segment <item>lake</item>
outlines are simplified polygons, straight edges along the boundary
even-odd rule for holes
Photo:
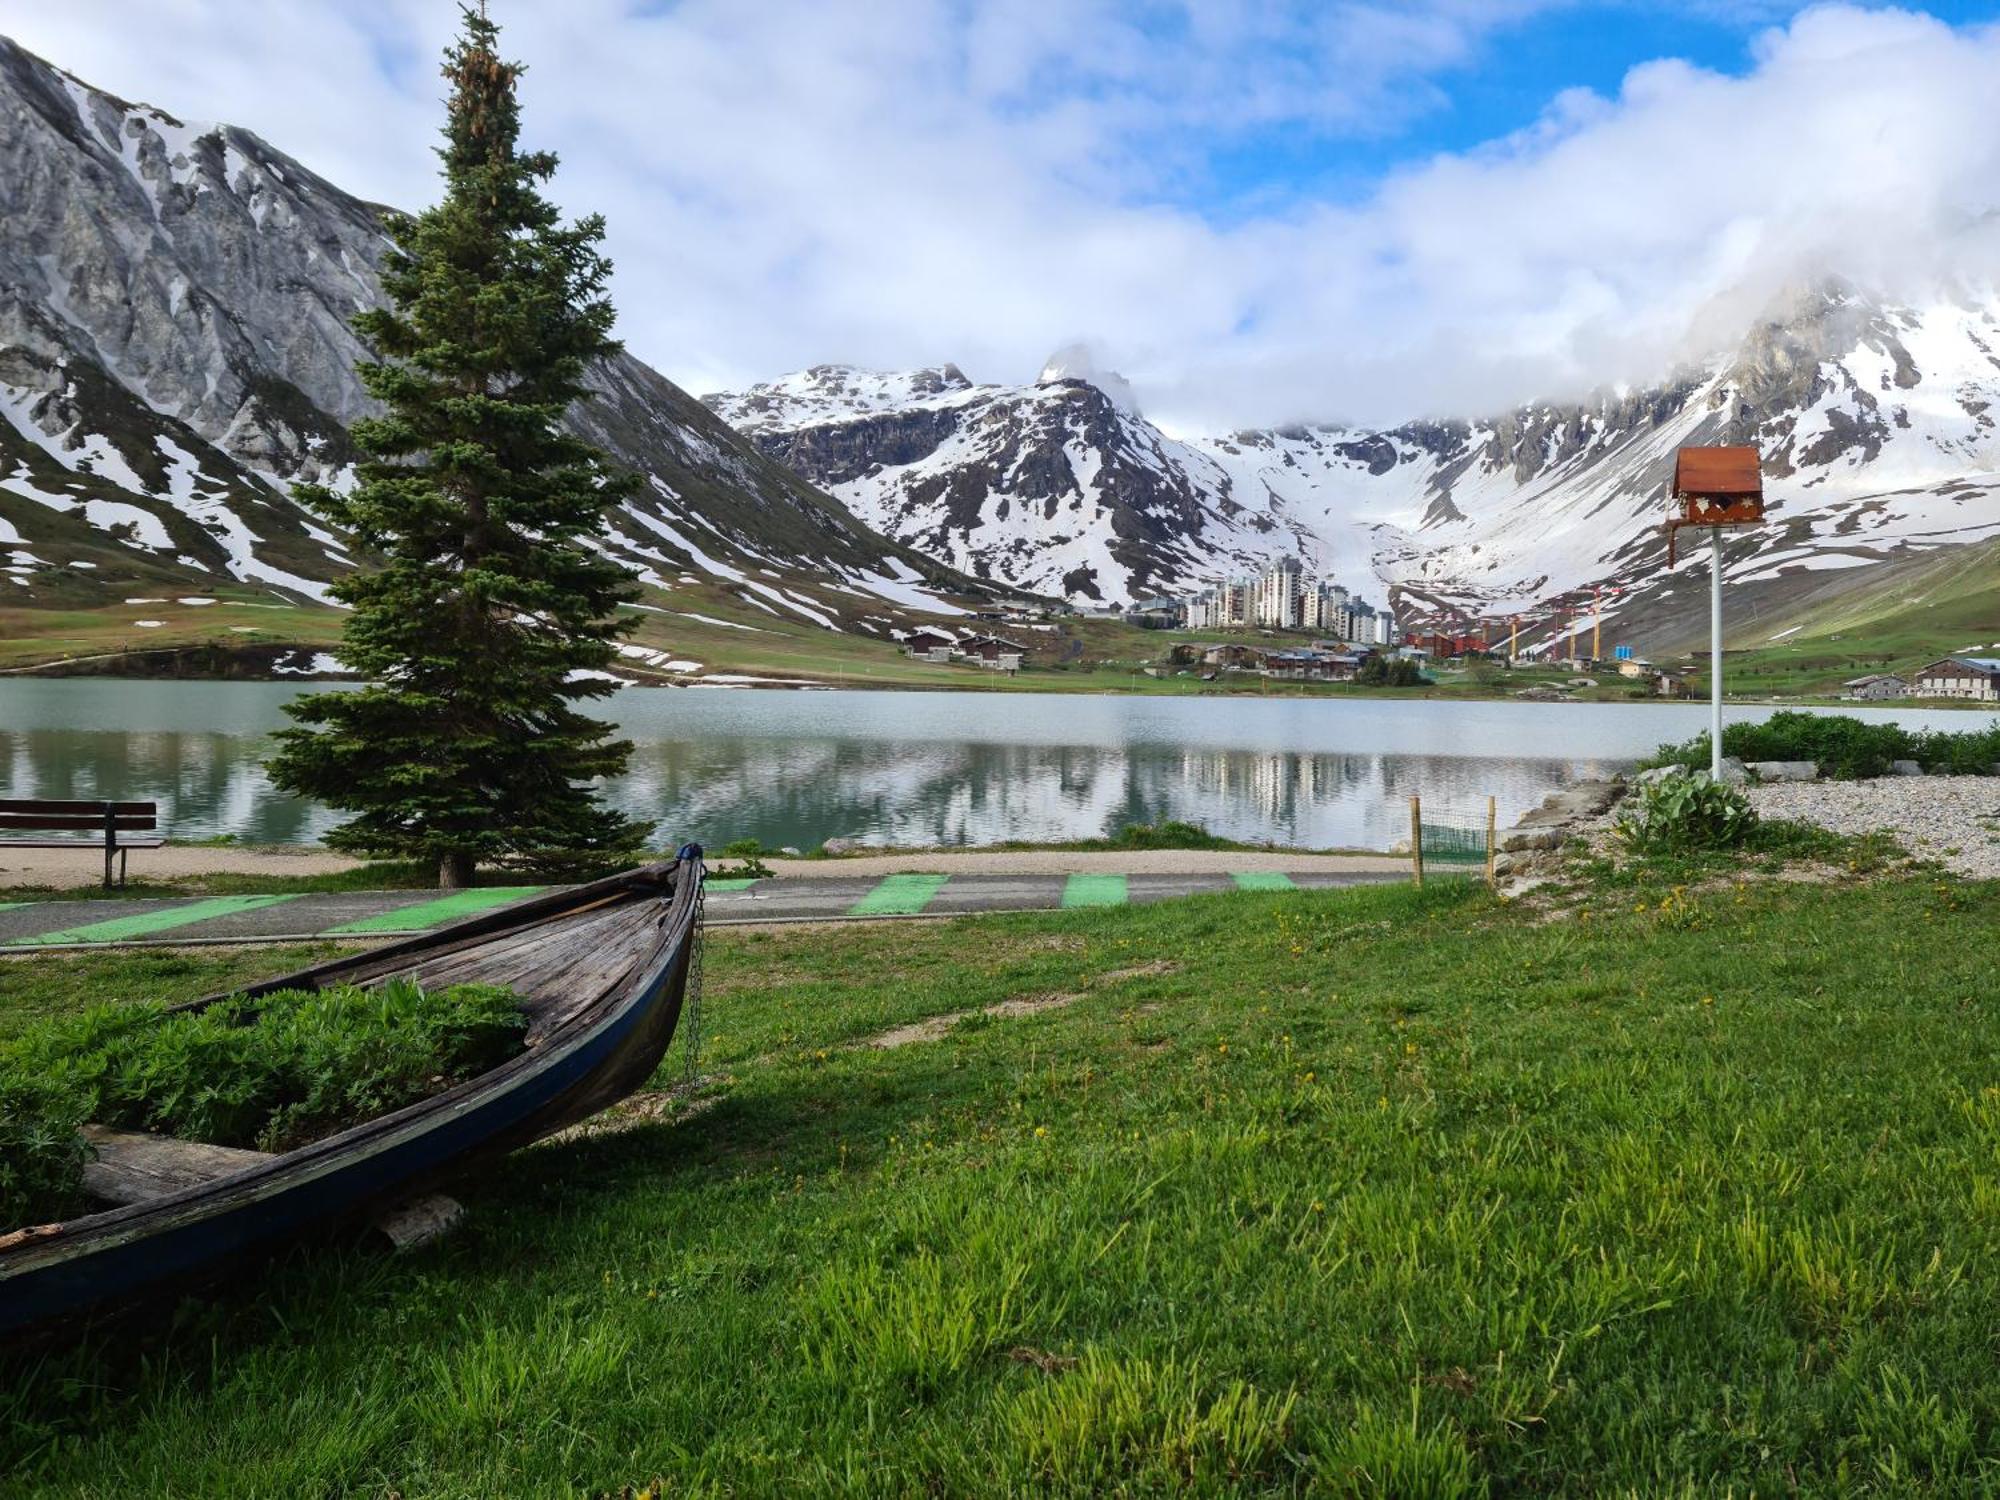
[[[1502,826],[1561,784],[1622,769],[1663,741],[1689,737],[1707,725],[1705,704],[1587,705],[1239,697],[1127,697],[1013,693],[803,692],[630,688],[592,707],[637,744],[629,773],[607,789],[617,806],[659,823],[659,842],[747,838],[808,849],[835,835],[877,844],[953,845],[1098,836],[1128,823],[1183,819],[1236,839],[1307,848],[1386,848],[1408,835],[1407,797],[1421,794],[1432,818],[1482,823],[1486,796],[1497,798]],[[190,839],[229,834],[250,842],[310,843],[338,818],[327,809],[273,792],[259,765],[270,731],[287,723],[281,704],[303,691],[337,690],[330,685],[102,680],[0,679],[0,796],[158,800],[169,836]],[[1984,714],[1900,709],[1853,709],[1858,716],[1957,729],[1989,722]],[[1729,717],[1760,718],[1772,710],[1740,708]]]

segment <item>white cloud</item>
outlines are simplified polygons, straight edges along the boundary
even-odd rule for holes
[[[633,350],[694,390],[740,384],[821,359],[891,366],[956,359],[977,378],[1028,379],[1055,345],[1085,337],[1133,379],[1150,410],[1202,423],[1467,411],[1616,378],[1651,378],[1699,332],[1728,333],[1787,278],[1833,268],[1895,291],[1993,260],[2000,137],[1989,125],[2000,38],[1905,12],[1823,6],[1761,36],[1742,78],[1662,60],[1634,69],[1615,98],[1565,93],[1519,135],[1398,172],[1358,204],[1293,203],[1212,221],[1184,207],[1212,144],[1272,126],[1325,134],[1388,130],[1441,103],[1452,68],[1503,64],[1498,29],[1560,0],[1438,0],[1333,6],[1193,0],[1173,9],[1088,0],[887,0],[831,5],[818,0],[691,0],[654,10],[615,0],[493,0],[511,53],[524,59],[528,139],[561,151],[560,197],[610,217],[623,335]],[[432,193],[440,51],[456,12],[431,0],[357,0],[349,5],[0,0],[0,29],[99,85],[180,113],[247,124],[352,191],[410,206]]]

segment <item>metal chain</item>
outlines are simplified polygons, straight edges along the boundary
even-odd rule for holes
[[[682,1079],[683,1085],[691,1085],[697,1077],[703,1020],[702,965],[704,942],[705,867],[696,865],[702,883],[697,890],[694,920],[689,940],[691,944],[688,973],[680,1025],[684,1036]]]

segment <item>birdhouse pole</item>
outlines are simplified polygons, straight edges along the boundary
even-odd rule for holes
[[[1720,781],[1723,761],[1723,699],[1722,528],[1755,525],[1764,519],[1760,455],[1754,446],[1689,447],[1678,450],[1669,492],[1668,567],[1673,567],[1675,531],[1684,526],[1705,526],[1711,534],[1711,645],[1710,658],[1711,742],[1710,774]]]
[[[1722,604],[1722,585],[1723,581],[1721,527],[1711,527],[1711,757],[1710,774],[1718,782],[1722,777],[1723,629]]]

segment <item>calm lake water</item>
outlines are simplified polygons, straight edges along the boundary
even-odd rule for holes
[[[1685,738],[1706,727],[1705,705],[1573,705],[1235,698],[1135,698],[983,693],[799,692],[632,688],[593,707],[637,743],[630,772],[608,790],[621,808],[658,822],[660,842],[697,839],[711,846],[742,837],[807,848],[836,835],[878,844],[943,845],[1092,837],[1130,823],[1184,818],[1234,838],[1301,847],[1387,847],[1407,835],[1407,796],[1421,794],[1433,816],[1482,820],[1486,796],[1497,797],[1502,825],[1566,782],[1623,768],[1664,740]],[[260,767],[270,731],[287,723],[280,706],[307,688],[289,684],[20,679],[0,682],[0,795],[158,800],[170,836],[193,839],[225,833],[256,842],[311,842],[337,818],[325,808],[274,793]],[[1965,729],[1989,722],[1984,714],[1857,709],[1860,716]],[[1731,709],[1731,720],[1769,710]]]

